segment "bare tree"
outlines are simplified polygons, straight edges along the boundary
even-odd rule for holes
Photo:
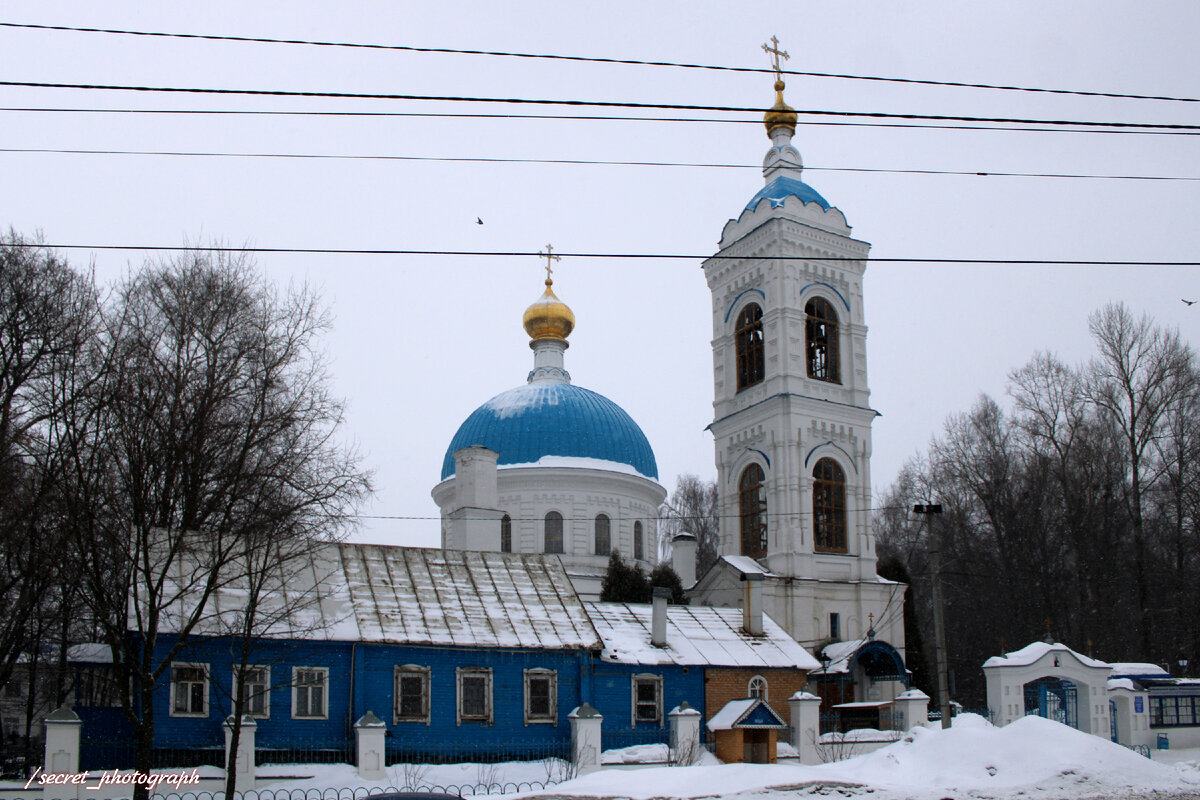
[[[90,606],[112,650],[124,711],[136,738],[135,768],[146,773],[153,764],[155,688],[170,680],[171,663],[209,621],[213,593],[245,573],[248,544],[267,537],[324,536],[339,528],[369,488],[368,477],[358,469],[356,456],[336,440],[343,413],[339,402],[330,395],[324,363],[316,348],[318,335],[328,327],[328,316],[310,292],[303,288],[280,294],[258,277],[244,254],[194,250],[173,259],[150,262],[120,285],[93,355],[91,371],[101,379],[60,423],[59,435],[72,460],[70,530],[84,559],[81,577]],[[134,798],[146,798],[146,786],[137,786]]]
[[[1124,463],[1128,485],[1126,503],[1131,525],[1134,556],[1134,575],[1138,607],[1137,625],[1143,653],[1152,656],[1150,585],[1144,503],[1147,489],[1157,478],[1161,465],[1154,461],[1153,443],[1164,435],[1163,428],[1172,408],[1186,395],[1192,374],[1190,349],[1180,338],[1178,331],[1159,328],[1147,314],[1137,318],[1121,303],[1106,305],[1089,318],[1089,327],[1100,354],[1089,363],[1088,398],[1119,434],[1124,446]]]
[[[51,616],[56,598],[55,583],[63,555],[56,547],[60,529],[56,515],[61,459],[49,434],[50,421],[60,412],[61,397],[56,388],[95,328],[98,308],[96,292],[90,278],[74,271],[52,252],[11,232],[0,236],[0,608],[0,687],[8,683],[18,656],[40,643],[28,640],[29,619]]]
[[[698,476],[689,473],[678,475],[675,489],[661,510],[659,527],[661,552],[660,558],[665,559],[670,555],[669,545],[674,536],[681,532],[691,533],[697,537],[697,577],[702,576],[720,557],[720,538],[716,481],[703,481]]]

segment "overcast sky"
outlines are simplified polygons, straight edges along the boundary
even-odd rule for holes
[[[186,240],[280,248],[533,252],[550,243],[560,252],[705,256],[714,252],[722,227],[762,185],[760,165],[768,144],[759,114],[326,98],[152,93],[0,86],[0,225],[62,245],[180,245]],[[539,3],[15,2],[2,5],[0,22],[579,56],[756,68],[769,66],[760,46],[775,34],[795,71],[1200,98],[1200,15],[1194,2],[671,2]],[[1200,261],[1200,140],[1194,135],[908,128],[817,124],[832,118],[802,115],[795,142],[807,164],[804,179],[844,212],[855,237],[872,243],[872,257],[1132,261]],[[358,539],[435,547],[440,537],[431,498],[446,446],[462,420],[489,397],[523,382],[532,362],[520,316],[543,288],[537,257],[277,254],[258,255],[260,267],[276,282],[307,281],[319,289],[337,319],[326,344],[337,389],[347,400],[346,432],[359,444],[379,490],[365,514],[428,519],[366,519]],[[1087,316],[1117,299],[1200,342],[1200,308],[1179,301],[1200,298],[1196,267],[937,265],[879,261],[868,265],[865,287],[871,403],[881,414],[873,427],[872,485],[881,490],[943,424],[986,392],[1002,398],[1007,374],[1044,348],[1074,363],[1090,356]],[[761,73],[390,50],[196,40],[0,27],[0,81],[571,100],[746,107],[770,106],[772,77]],[[712,442],[711,313],[699,259],[567,258],[557,269],[555,289],[578,317],[566,360],[575,381],[621,404],[646,431],[668,490],[683,471],[715,478]],[[797,109],[1088,121],[1200,124],[1200,104],[787,76],[787,101]],[[28,108],[271,110],[703,117],[715,122],[450,118],[445,116],[187,115],[13,111]],[[12,152],[31,149],[648,162],[736,166],[667,166]],[[110,283],[145,257],[140,252],[82,249],[61,252]],[[1130,180],[825,171],[821,168],[1184,177],[1192,180]]]

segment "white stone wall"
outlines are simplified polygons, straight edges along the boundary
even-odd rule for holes
[[[602,513],[610,517],[610,545],[619,551],[627,562],[633,562],[635,520],[643,524],[643,558],[639,563],[647,572],[656,564],[658,549],[657,513],[667,493],[656,481],[624,472],[575,467],[501,467],[497,471],[497,509],[512,517],[512,551],[523,553],[544,553],[544,518],[549,511],[556,511],[563,516],[564,565],[583,600],[598,600],[600,579],[607,565],[608,554],[595,555],[595,517]],[[434,487],[433,496],[445,521],[455,510],[455,480],[453,476]],[[500,550],[499,521],[495,525],[494,545],[484,549]]]

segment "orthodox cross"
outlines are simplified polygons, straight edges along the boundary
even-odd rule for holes
[[[776,80],[781,80],[781,68],[780,57],[786,60],[790,58],[789,54],[785,51],[778,49],[779,40],[773,35],[770,40],[772,45],[763,44],[762,49],[772,57],[773,67],[776,73]]]
[[[553,254],[553,250],[552,245],[547,244],[545,252],[539,251],[538,256],[546,259],[546,264],[545,268],[547,273],[547,282],[552,282],[552,261],[561,261],[561,257]]]

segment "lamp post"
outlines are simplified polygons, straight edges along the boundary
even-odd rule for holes
[[[1189,660],[1182,654],[1180,654],[1177,661],[1180,671],[1180,677],[1187,677],[1187,668],[1189,664]]]
[[[939,504],[917,504],[912,507],[914,513],[925,517],[929,538],[929,551],[932,571],[931,586],[935,634],[935,653],[938,701],[941,717],[941,725],[943,729],[951,728],[951,720],[946,640],[940,582],[940,537],[930,515],[940,515],[943,507]]]

